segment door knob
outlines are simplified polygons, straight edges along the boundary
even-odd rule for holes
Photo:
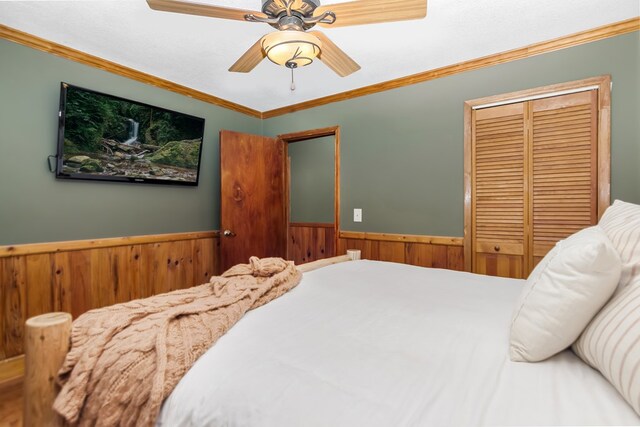
[[[230,230],[227,229],[223,231],[223,235],[226,237],[232,237],[236,235],[235,233]]]
[[[500,251],[500,246],[496,245],[494,248],[495,251],[498,252]]]

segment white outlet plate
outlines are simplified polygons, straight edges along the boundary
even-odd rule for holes
[[[362,209],[359,208],[355,208],[353,212],[353,221],[356,222],[362,222]]]

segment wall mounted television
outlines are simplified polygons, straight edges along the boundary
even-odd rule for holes
[[[193,186],[198,185],[205,119],[71,85],[63,82],[61,86],[57,156],[56,178],[160,184],[188,185]]]

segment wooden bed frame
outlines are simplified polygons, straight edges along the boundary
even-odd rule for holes
[[[62,426],[62,419],[53,411],[52,406],[59,390],[56,381],[57,374],[69,350],[72,321],[71,314],[63,312],[54,312],[40,315],[27,319],[25,326],[25,361],[23,422],[25,427],[36,426]],[[348,250],[346,255],[323,259],[303,264],[297,267],[299,271],[304,273],[330,265],[347,261],[359,260],[361,256],[360,250]]]

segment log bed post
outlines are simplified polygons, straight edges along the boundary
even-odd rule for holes
[[[345,255],[322,259],[310,262],[297,266],[297,269],[303,273],[315,270],[319,268],[342,262],[348,261],[359,260],[361,259],[361,250],[347,250],[347,254]]]
[[[26,322],[25,335],[25,370],[24,393],[24,427],[55,426],[62,425],[60,417],[53,411],[52,406],[58,390],[56,379],[58,371],[62,365],[66,355],[69,350],[72,318],[71,314],[62,312],[53,312],[29,318]]]

